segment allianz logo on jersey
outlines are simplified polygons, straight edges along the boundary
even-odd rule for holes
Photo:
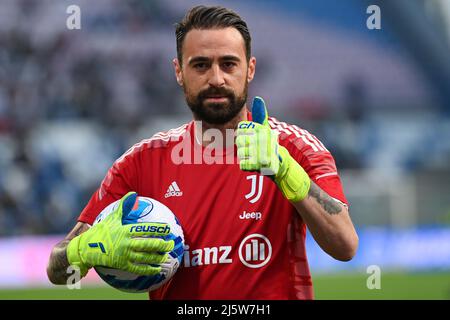
[[[242,240],[238,248],[239,259],[242,264],[250,268],[259,268],[264,266],[270,261],[272,253],[272,247],[268,238],[263,235],[255,233],[247,236]],[[184,258],[183,256],[184,267],[192,267],[215,264],[230,264],[234,262],[232,257],[233,247],[229,245],[216,247],[208,247],[191,250],[190,245],[185,245]]]
[[[179,197],[183,195],[183,193],[180,189],[176,181],[173,181],[170,185],[166,192],[165,197],[166,198],[176,196],[174,197]]]

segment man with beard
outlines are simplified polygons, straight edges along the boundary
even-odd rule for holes
[[[48,267],[48,276],[53,283],[64,283],[67,278],[65,270],[71,264],[80,267],[83,276],[91,266],[99,265],[101,259],[85,254],[83,237],[94,237],[89,226],[104,207],[131,191],[161,201],[176,214],[184,230],[185,238],[184,263],[169,283],[150,293],[150,299],[313,299],[313,288],[305,248],[306,226],[323,250],[336,259],[344,261],[352,259],[358,246],[358,238],[348,212],[347,203],[333,157],[320,141],[307,131],[269,117],[263,99],[258,97],[253,99],[252,114],[247,109],[247,88],[255,74],[256,58],[251,55],[251,38],[246,23],[234,12],[225,8],[199,6],[191,9],[176,27],[177,58],[173,60],[177,82],[183,88],[187,103],[193,114],[194,121],[175,129],[160,133],[135,145],[115,162],[81,214],[75,227],[66,238],[53,248]],[[158,265],[164,261],[173,244],[154,238],[138,244],[125,239],[114,243],[111,248],[122,261],[101,261],[105,264],[146,274],[159,272]],[[122,239],[119,229],[109,231],[114,239]],[[205,133],[213,131],[214,141]],[[230,139],[229,131],[237,135]],[[201,155],[200,159],[195,155],[198,150]],[[230,164],[225,158],[234,160]]]

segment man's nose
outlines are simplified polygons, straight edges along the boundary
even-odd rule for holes
[[[210,74],[208,84],[213,87],[220,87],[224,85],[225,84],[224,75],[224,74],[219,65],[213,65],[210,70]]]

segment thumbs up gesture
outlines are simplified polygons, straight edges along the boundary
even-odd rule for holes
[[[244,171],[256,171],[269,176],[273,179],[287,199],[291,201],[296,202],[303,200],[307,196],[310,186],[310,179],[308,175],[304,170],[289,153],[287,149],[278,144],[278,134],[274,131],[272,131],[268,122],[268,115],[264,100],[260,97],[254,97],[252,107],[252,115],[253,121],[241,121],[238,125],[236,141],[240,169]]]
[[[248,171],[258,171],[264,175],[274,176],[279,172],[280,162],[278,151],[278,135],[269,127],[267,110],[263,99],[259,97],[255,97],[252,106],[252,115],[253,121],[243,121],[238,124],[236,143],[237,146],[239,162],[241,170]]]

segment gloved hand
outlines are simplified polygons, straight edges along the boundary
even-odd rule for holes
[[[92,266],[104,266],[123,270],[142,275],[151,275],[158,274],[161,270],[160,266],[154,266],[166,262],[168,257],[167,252],[170,252],[174,246],[173,240],[168,241],[158,238],[142,238],[152,236],[153,237],[164,236],[170,233],[170,228],[166,228],[167,224],[157,223],[143,223],[122,225],[122,215],[126,215],[132,210],[138,195],[134,192],[128,192],[121,200],[116,210],[110,213],[104,220],[93,226],[88,230],[70,241],[67,248],[67,255],[70,265],[75,265],[79,267],[81,272],[81,276],[84,277]],[[136,228],[136,226],[141,226],[141,228]]]
[[[236,141],[237,149],[237,154],[239,159],[240,169],[246,171],[257,171],[264,175],[271,176],[284,195],[289,201],[296,202],[303,200],[307,196],[310,186],[310,179],[307,173],[289,153],[286,148],[278,144],[278,134],[271,130],[268,121],[268,116],[264,100],[259,97],[255,97],[252,106],[252,115],[253,121],[241,121],[238,125]]]

